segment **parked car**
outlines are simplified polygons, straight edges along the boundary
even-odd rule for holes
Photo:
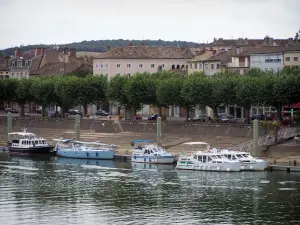
[[[82,112],[78,111],[80,110],[74,109],[70,109],[69,111],[68,109],[68,114],[71,115],[78,115],[82,116]]]
[[[254,119],[261,120],[266,120],[264,119],[268,120],[271,120],[272,118],[267,116],[263,114],[256,114],[252,116],[251,115],[251,120],[256,120]]]
[[[209,119],[211,118],[206,115],[198,115],[193,118],[189,120],[191,121],[194,122],[205,122],[211,120]]]
[[[42,109],[36,109],[36,113],[38,114],[42,114]]]
[[[103,110],[98,110],[96,113],[97,116],[110,116],[110,114]]]
[[[136,115],[135,118],[135,120],[142,120],[142,116],[138,115]]]
[[[60,119],[61,115],[60,112],[54,111],[48,111],[48,116],[51,117],[59,117]]]
[[[225,113],[222,113],[218,114],[218,117],[217,122],[222,123],[235,123],[237,122],[237,118],[232,115]]]
[[[157,119],[159,116],[159,114],[155,114],[151,115],[149,118],[148,116],[148,120],[157,120]]]
[[[6,108],[5,111],[7,114],[8,112],[15,113],[19,113],[19,111],[13,108]]]

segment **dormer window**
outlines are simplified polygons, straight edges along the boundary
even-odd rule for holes
[[[25,65],[25,67],[28,67],[28,62],[26,60]]]

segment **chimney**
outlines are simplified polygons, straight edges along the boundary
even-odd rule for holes
[[[20,48],[16,48],[14,49],[15,57],[20,57],[21,56],[21,52]]]
[[[35,48],[35,57],[36,57],[41,54],[43,53],[43,48],[42,48],[38,47],[40,48]]]
[[[107,51],[110,51],[111,47],[112,46],[107,46]]]
[[[134,46],[133,43],[130,43],[129,46]]]

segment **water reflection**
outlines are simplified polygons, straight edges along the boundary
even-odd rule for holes
[[[3,224],[108,224],[221,224],[299,224],[299,202],[300,174],[296,173],[258,172],[222,173],[198,171],[175,171],[173,165],[154,165],[103,160],[87,160],[49,157],[39,158],[10,156],[6,154],[0,154],[0,212]]]

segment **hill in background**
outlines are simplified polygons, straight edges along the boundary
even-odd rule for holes
[[[127,40],[120,39],[116,40],[96,40],[77,42],[67,44],[55,45],[56,44],[48,45],[41,44],[39,45],[34,45],[20,46],[21,50],[24,51],[32,49],[37,47],[41,47],[52,48],[57,46],[63,48],[63,47],[74,48],[78,51],[91,52],[103,52],[107,51],[107,46],[115,47],[118,46],[127,46],[131,43],[134,45],[138,46],[142,44],[143,43],[148,46],[175,46],[191,48],[196,47],[200,44],[199,43],[182,41],[175,41],[153,40]],[[0,55],[5,55],[5,56],[14,54],[14,48],[8,48],[0,51]]]

